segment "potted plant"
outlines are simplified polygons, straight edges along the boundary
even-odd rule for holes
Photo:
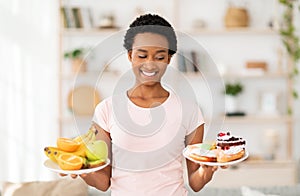
[[[87,64],[83,57],[86,53],[86,49],[84,48],[74,48],[74,49],[67,51],[64,53],[64,57],[65,59],[69,59],[71,60],[72,70],[74,73],[81,72],[85,72],[87,68]]]
[[[237,112],[237,97],[243,90],[243,85],[238,82],[236,83],[226,83],[225,86],[225,109],[227,114],[229,113],[233,113]]]

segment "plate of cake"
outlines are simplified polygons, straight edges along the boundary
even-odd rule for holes
[[[207,142],[189,145],[183,150],[183,155],[188,159],[194,162],[211,166],[223,166],[236,164],[241,162],[247,159],[249,155],[248,151],[246,149],[246,140],[241,137],[235,136],[228,132],[219,132],[215,141],[213,142]]]

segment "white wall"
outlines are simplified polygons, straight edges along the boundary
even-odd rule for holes
[[[234,71],[240,71],[244,70],[246,61],[251,60],[262,60],[267,62],[269,71],[274,73],[278,68],[278,64],[282,59],[278,55],[278,51],[282,48],[282,44],[278,35],[255,33],[218,33],[218,31],[224,27],[224,22],[223,18],[229,1],[221,0],[213,0],[209,1],[201,0],[173,1],[174,0],[162,1],[134,1],[126,2],[119,0],[118,1],[108,2],[100,1],[95,2],[91,1],[77,1],[68,5],[81,5],[92,6],[93,14],[96,24],[102,14],[111,12],[115,14],[116,18],[116,23],[122,30],[127,28],[128,25],[137,14],[136,8],[148,12],[159,13],[168,19],[176,28],[180,32],[184,32],[193,37],[208,53],[217,65],[221,64],[225,66],[229,72]],[[286,114],[286,90],[285,79],[272,78],[268,79],[239,79],[245,86],[245,91],[240,97],[240,108],[251,115],[256,115],[260,108],[259,101],[260,92],[271,91],[277,92],[280,96],[278,103],[279,110],[282,115]],[[281,147],[279,153],[285,154],[286,146],[286,133],[284,123],[267,123],[264,125],[256,125],[251,122],[237,125],[224,125],[223,128],[231,130],[237,134],[245,136],[251,145],[251,153],[260,154],[264,131],[268,129],[274,129],[279,132],[281,139]],[[282,9],[279,5],[276,0],[270,0],[258,1],[230,1],[235,4],[244,6],[248,9],[250,17],[250,27],[256,29],[264,29],[268,27],[268,23],[274,18],[280,20]],[[84,44],[96,45],[94,43],[101,43],[101,39],[110,35],[105,35],[101,38],[92,36],[80,37],[74,36],[66,40],[65,47],[72,47]],[[193,26],[195,21],[200,19],[204,20],[207,28],[212,29],[216,29],[216,33],[198,34],[194,33]],[[203,109],[205,115],[210,115],[212,106],[210,99],[203,99],[203,91],[194,90]],[[116,58],[112,63],[111,68],[126,70],[126,66],[130,66],[125,54]],[[103,97],[107,97],[112,93],[116,78],[107,79],[100,90]],[[296,123],[294,131],[294,146],[295,148],[300,138],[298,133],[300,128]],[[104,61],[100,53],[93,58],[96,67]],[[295,116],[299,116],[299,101],[295,101]],[[195,89],[199,89],[199,81],[190,80]],[[294,157],[298,159],[300,156],[300,152],[295,149]],[[217,130],[212,130],[211,138]],[[258,138],[261,138],[259,142],[253,145]],[[116,4],[122,4],[122,6],[116,6]],[[299,81],[296,86],[299,88]],[[188,49],[190,46],[184,46]],[[172,63],[176,64],[176,60]]]

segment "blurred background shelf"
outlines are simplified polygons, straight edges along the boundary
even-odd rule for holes
[[[222,28],[216,29],[210,28],[206,28],[195,30],[182,30],[182,31],[194,36],[197,35],[213,35],[211,36],[220,35],[248,35],[246,36],[255,35],[266,35],[270,36],[271,35],[278,36],[278,32],[276,30],[269,28],[261,28],[243,27],[238,27],[240,28],[234,27],[236,28]]]
[[[242,28],[229,28],[211,29],[207,28],[196,30],[179,30],[193,36],[198,35],[213,35],[211,36],[218,35],[266,35],[270,36],[271,35],[278,36],[278,32],[270,28],[261,29],[259,28],[251,28],[246,27]],[[76,36],[80,35],[84,36],[105,35],[115,33],[121,30],[120,28],[106,28],[108,29],[102,28],[104,29],[98,28],[91,28],[87,29],[83,28],[63,28],[62,33],[66,36]]]
[[[277,123],[289,123],[294,121],[294,118],[288,115],[271,116],[263,115],[264,114],[259,115],[250,115],[235,117],[231,116],[229,117],[225,117],[224,123]]]
[[[289,77],[289,74],[281,72],[267,73],[258,74],[254,73],[247,73],[246,71],[244,72],[230,73],[222,74],[216,75],[218,74],[213,74],[202,72],[204,73],[185,72],[180,72],[187,78],[192,78],[196,79],[198,78],[200,79],[201,77],[214,78],[219,77],[225,79],[230,79],[234,78],[239,79],[283,79],[281,78],[285,79]]]
[[[73,134],[78,129],[84,131],[92,120],[92,116],[78,116],[74,118],[65,105],[66,95],[73,86],[69,84],[77,79],[77,84],[85,84],[91,81],[97,81],[101,79],[101,84],[98,90],[103,98],[110,96],[124,70],[118,70],[130,65],[127,60],[127,55],[119,56],[114,59],[105,59],[103,53],[95,53],[93,63],[97,65],[77,75],[67,71],[65,62],[62,54],[65,50],[88,45],[93,46],[108,37],[126,29],[136,15],[147,12],[156,13],[163,16],[170,21],[179,35],[184,34],[203,48],[198,53],[199,60],[205,63],[205,55],[212,59],[210,66],[216,66],[215,70],[203,69],[197,72],[181,72],[182,76],[186,79],[194,90],[196,98],[208,123],[222,124],[219,128],[229,130],[236,134],[247,138],[249,150],[255,155],[261,151],[261,140],[265,140],[265,135],[268,130],[274,131],[278,134],[280,146],[280,153],[285,155],[285,160],[255,160],[251,158],[238,166],[228,170],[218,172],[213,181],[208,185],[222,187],[249,185],[276,185],[295,184],[297,172],[295,158],[295,149],[294,128],[299,119],[292,115],[288,115],[288,107],[294,108],[291,93],[293,82],[288,74],[289,66],[286,54],[283,49],[278,27],[270,28],[270,22],[278,22],[281,12],[278,8],[279,4],[276,0],[266,1],[249,1],[247,8],[251,17],[251,23],[246,27],[225,28],[224,17],[229,1],[205,1],[189,0],[185,1],[171,0],[162,1],[158,3],[144,0],[128,2],[127,7],[136,9],[122,9],[115,5],[121,1],[65,1],[61,1],[60,9],[66,5],[77,8],[90,8],[92,12],[94,23],[90,28],[67,28],[62,25],[59,33],[60,39],[60,72],[59,77],[60,81],[60,133],[65,134],[71,131]],[[214,96],[224,100],[224,87],[220,89],[212,87],[207,89],[208,83],[213,84],[217,79],[225,84],[229,81],[237,81],[244,85],[244,94],[240,96],[241,100],[242,110],[247,115],[243,116],[223,116],[224,110],[213,111],[213,104],[218,104],[210,97],[213,90],[218,91]],[[277,96],[278,116],[267,116],[259,113],[261,106],[261,96],[266,92],[273,92]],[[171,66],[177,69],[179,65],[179,51],[191,59],[191,53],[195,48],[187,43],[181,43],[178,47],[178,52],[171,61]],[[101,29],[99,24],[105,15],[114,16],[114,28]],[[118,72],[107,71],[99,77],[99,71],[95,71],[99,66],[116,60],[113,70]],[[259,70],[248,69],[246,64],[250,61],[266,62],[267,69]],[[201,22],[202,28],[194,27]],[[214,112],[218,114],[213,117],[209,115]],[[213,132],[219,130],[208,130]]]
[[[119,29],[107,29],[93,28],[89,29],[77,28],[65,28],[62,30],[62,34],[65,36],[108,36],[119,31]]]
[[[213,180],[209,183],[208,187],[224,187],[228,188],[246,186],[258,187],[265,186],[292,186],[297,184],[297,164],[293,161],[246,161],[243,163],[239,164],[235,167],[232,167],[228,169],[221,169],[215,173]]]

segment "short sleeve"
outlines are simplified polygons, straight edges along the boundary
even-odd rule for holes
[[[108,99],[105,99],[97,105],[95,109],[94,114],[92,121],[98,125],[103,129],[108,132],[110,132],[110,127],[109,122],[110,122],[109,118],[110,114],[110,110],[109,103]]]
[[[194,104],[192,109],[190,110],[192,111],[190,116],[189,117],[188,123],[187,126],[186,135],[188,135],[192,133],[196,128],[205,123],[203,117],[202,113],[198,105],[196,104]]]

